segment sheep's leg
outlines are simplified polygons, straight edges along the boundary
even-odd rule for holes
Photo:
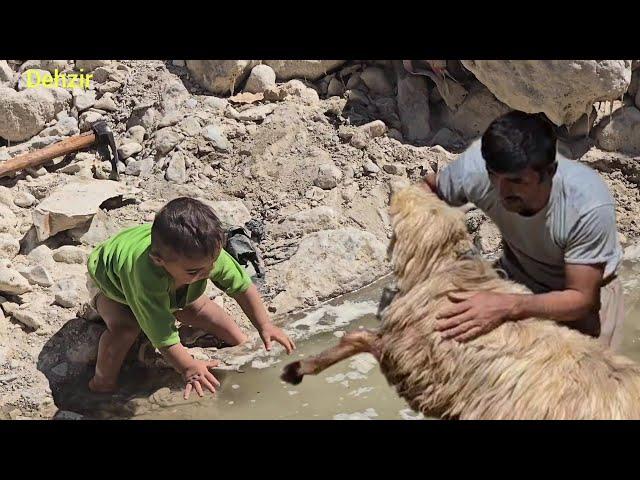
[[[346,334],[337,346],[328,349],[317,355],[301,361],[297,361],[286,365],[281,376],[282,380],[292,384],[297,384],[301,382],[304,375],[315,375],[321,372],[327,368],[339,362],[356,354],[365,352],[372,353],[379,361],[379,337],[375,332],[367,330],[360,330]]]

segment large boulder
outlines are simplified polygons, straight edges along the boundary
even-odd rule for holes
[[[81,226],[89,222],[98,211],[102,203],[112,198],[120,196],[125,193],[127,187],[117,182],[106,180],[92,180],[84,181],[70,182],[56,189],[33,210],[33,222],[39,242],[41,242],[62,231]]]
[[[284,313],[305,306],[315,305],[318,301],[349,292],[367,285],[388,272],[388,266],[386,262],[386,245],[371,233],[350,227],[333,230],[324,230],[309,235],[302,240],[296,253],[288,260],[272,267],[271,275],[282,280],[286,290],[278,294],[272,302],[278,313]]]
[[[259,62],[255,60],[186,60],[186,66],[189,71],[198,84],[215,94],[226,94],[235,92],[237,88],[247,77],[253,66]]]
[[[317,80],[332,71],[338,68],[344,64],[347,60],[264,60],[263,63],[271,67],[274,71],[278,80],[284,81],[296,78],[301,78],[312,81]]]
[[[0,137],[13,142],[20,142],[28,139],[42,131],[46,124],[55,118],[58,113],[70,106],[72,95],[62,88],[44,89],[29,89],[19,92],[11,88],[0,88]]]
[[[631,80],[631,60],[462,60],[463,65],[469,70],[502,102],[515,109],[530,113],[543,113],[557,125],[571,125],[583,115],[589,113],[594,102],[618,99],[626,92]]]
[[[622,152],[634,155],[640,154],[640,110],[632,106],[627,106],[616,110],[611,116],[604,119],[598,125],[594,132],[598,145],[602,150]]]

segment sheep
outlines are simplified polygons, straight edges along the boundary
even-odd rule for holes
[[[514,322],[506,322],[491,332],[464,343],[444,338],[435,328],[436,314],[451,304],[448,293],[458,292],[468,298],[481,291],[513,293],[531,293],[525,286],[502,278],[489,262],[472,253],[473,245],[465,225],[462,212],[449,206],[434,194],[415,184],[396,193],[391,201],[390,214],[393,232],[388,250],[393,270],[395,289],[386,291],[378,313],[382,323],[377,331],[361,330],[346,334],[338,345],[308,359],[287,364],[281,378],[289,383],[298,384],[306,374],[317,374],[332,365],[357,353],[369,352],[377,359],[388,382],[411,408],[427,416],[448,419],[640,419],[640,366],[624,356],[613,353],[596,339],[549,320],[535,318]]]

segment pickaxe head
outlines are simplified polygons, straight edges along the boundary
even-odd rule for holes
[[[92,129],[96,137],[96,139],[98,150],[103,157],[108,157],[112,167],[110,179],[119,180],[118,166],[119,158],[112,130],[106,122],[105,120],[99,120],[92,124]],[[111,153],[108,152],[110,148]]]

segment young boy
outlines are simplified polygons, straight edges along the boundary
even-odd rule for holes
[[[146,224],[124,230],[95,248],[88,260],[88,272],[96,287],[92,305],[108,326],[100,338],[95,374],[89,384],[90,391],[109,393],[117,389],[117,378],[125,357],[142,330],[152,343],[183,377],[186,383],[184,395],[187,399],[193,388],[202,397],[204,388],[214,393],[219,383],[208,369],[218,363],[195,360],[180,342],[175,320],[210,333],[230,345],[238,345],[246,341],[247,337],[224,310],[204,294],[208,279],[236,300],[258,331],[268,351],[271,347],[271,341],[276,341],[285,347],[288,355],[296,346],[283,331],[272,324],[257,289],[243,268],[223,249],[224,233],[217,217],[209,207],[196,200],[184,197],[170,201],[158,212],[152,225]]]

